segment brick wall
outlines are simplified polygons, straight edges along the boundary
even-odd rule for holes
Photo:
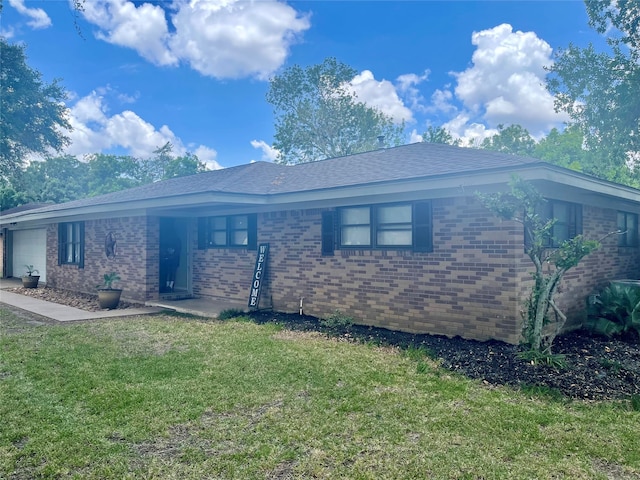
[[[58,224],[49,225],[47,231],[47,282],[49,286],[88,293],[96,293],[96,285],[101,284],[104,273],[115,272],[121,277],[121,281],[113,285],[117,288],[123,288],[122,298],[139,301],[145,301],[157,295],[158,256],[158,217],[128,217],[121,218],[85,221],[85,232],[84,269],[74,265],[58,265]],[[109,259],[105,253],[105,237],[109,232],[113,232],[117,240],[116,257]]]
[[[529,293],[533,265],[524,253],[522,226],[515,222],[501,222],[470,197],[433,200],[434,252],[418,253],[402,250],[336,250],[334,256],[321,256],[321,209],[265,213],[258,216],[259,243],[271,243],[266,282],[261,299],[261,306],[272,304],[277,311],[297,312],[302,296],[305,313],[322,317],[339,310],[356,318],[358,322],[412,332],[426,332],[480,339],[495,338],[515,343],[520,339],[522,306]],[[606,240],[602,249],[586,259],[580,267],[568,275],[561,288],[560,306],[566,309],[575,324],[583,318],[586,297],[597,286],[613,278],[640,278],[639,249],[618,249],[615,237]],[[256,253],[244,249],[197,250],[194,270],[196,294],[226,297],[246,302]],[[590,238],[598,238],[615,229],[616,211],[584,207],[584,229]]]
[[[611,280],[627,278],[640,279],[640,247],[618,247],[618,235],[612,235],[602,240],[602,247],[588,256],[576,267],[568,272],[559,288],[558,303],[563,310],[569,315],[568,326],[579,326],[586,314],[586,300],[588,295],[603,287]],[[600,240],[608,234],[617,230],[617,210],[583,206],[583,231],[586,238]]]
[[[501,222],[470,197],[433,200],[434,252],[420,253],[403,250],[336,250],[334,256],[321,256],[321,209],[270,212],[258,215],[258,243],[270,243],[267,277],[260,304],[280,311],[297,312],[303,296],[304,313],[324,317],[338,310],[353,317],[360,323],[407,331],[462,336],[481,340],[493,338],[515,343],[520,339],[522,305],[529,292],[533,265],[524,254],[522,226],[515,222]],[[123,298],[146,300],[158,297],[159,218],[130,217],[85,222],[85,269],[57,264],[57,224],[48,227],[48,280],[51,286],[93,293],[105,272],[116,271],[122,278]],[[191,221],[191,237],[193,294],[247,302],[256,252],[243,249],[197,249],[197,221]],[[568,274],[561,287],[559,305],[568,312],[573,323],[579,322],[584,314],[585,299],[594,289],[615,278],[640,278],[640,249],[618,249],[616,237],[608,237],[601,249]],[[588,238],[599,238],[616,229],[616,210],[584,207],[584,231]],[[104,252],[104,237],[113,230],[119,243],[116,259],[107,259]]]

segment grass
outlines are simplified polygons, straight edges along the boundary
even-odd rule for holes
[[[640,471],[640,414],[623,402],[593,403],[559,401],[546,393],[490,387],[446,372],[423,351],[400,352],[396,349],[348,343],[312,333],[291,332],[274,325],[257,325],[246,321],[208,322],[171,316],[138,317],[60,326],[29,326],[9,312],[0,309],[0,478],[191,479],[211,478],[242,479],[315,478],[393,479],[412,478],[452,479],[505,478],[638,478]]]

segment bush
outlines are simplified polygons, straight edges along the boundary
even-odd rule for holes
[[[588,317],[584,325],[585,329],[595,334],[602,335],[610,338],[616,336],[625,336],[633,333],[640,338],[640,288],[617,283],[612,283],[595,296],[588,309]]]
[[[245,312],[241,309],[235,308],[230,308],[228,309],[222,310],[218,316],[219,321],[220,320],[227,320],[238,317],[243,316]]]
[[[353,325],[354,321],[353,317],[347,315],[338,310],[337,310],[326,318],[319,319],[319,324],[323,327],[334,330],[345,329]]]

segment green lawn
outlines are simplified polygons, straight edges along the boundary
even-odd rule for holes
[[[629,402],[609,403],[562,402],[545,396],[534,397],[506,388],[495,388],[452,375],[419,353],[359,344],[242,321],[214,322],[167,316],[140,317],[58,326],[29,326],[6,310],[0,310],[0,478],[146,478],[200,479],[205,478],[270,479],[293,478],[420,479],[589,478],[640,478],[640,412],[630,410]]]

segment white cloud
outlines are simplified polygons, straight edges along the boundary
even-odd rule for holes
[[[423,141],[423,139],[422,134],[418,133],[416,129],[413,129],[410,134],[409,143],[419,143]]]
[[[96,35],[100,39],[118,45],[135,49],[141,56],[157,65],[178,65],[178,58],[168,49],[169,32],[164,10],[159,6],[145,3],[137,7],[131,2],[126,0],[94,0],[92,1],[84,2],[82,14],[87,20],[100,28]]]
[[[457,111],[457,107],[452,103],[453,99],[453,93],[448,89],[440,90],[442,89],[436,89],[433,93],[431,97],[431,106],[427,110],[431,112],[436,112],[451,113]]]
[[[472,58],[473,66],[460,73],[455,73],[458,83],[455,89],[455,94],[469,111],[484,118],[491,126],[516,123],[526,127],[535,137],[566,120],[566,116],[555,112],[553,106],[553,98],[545,88],[545,72],[544,67],[552,64],[552,49],[547,42],[537,37],[534,32],[513,31],[511,25],[503,24],[491,29],[472,33],[472,43],[477,46]]]
[[[188,62],[192,68],[205,75],[221,78],[235,78],[253,75],[265,79],[283,64],[289,52],[289,47],[297,40],[297,35],[311,27],[308,17],[299,15],[291,6],[275,1],[250,2],[230,0],[192,0],[189,4],[183,3],[172,19],[176,32],[171,39],[170,45],[173,52],[180,58]]]
[[[9,4],[21,14],[30,18],[27,25],[34,29],[41,29],[50,27],[52,25],[52,21],[45,11],[39,8],[29,8],[25,6],[25,0],[9,0]]]
[[[134,49],[144,58],[157,65],[176,66],[181,62],[187,63],[195,70],[205,75],[218,78],[236,78],[248,76],[255,76],[262,79],[267,78],[285,62],[290,46],[297,40],[298,35],[310,27],[309,16],[302,16],[287,4],[277,1],[248,2],[240,0],[175,0],[162,6],[145,3],[139,6],[128,0],[94,0],[85,3],[83,15],[88,21],[99,27],[96,37],[111,43]]]
[[[471,116],[467,113],[464,112],[457,115],[451,120],[443,124],[442,127],[450,133],[453,137],[461,140],[463,146],[476,147],[480,145],[485,138],[490,137],[498,133],[498,129],[492,129],[488,128],[483,124],[476,122],[471,122]]]
[[[350,86],[356,94],[359,100],[372,107],[376,108],[393,119],[394,123],[408,122],[413,120],[413,114],[411,110],[407,108],[399,97],[395,87],[390,81],[386,80],[377,81],[372,72],[368,70],[364,70],[361,74],[357,75],[351,82]]]
[[[427,80],[430,74],[430,70],[425,70],[422,75],[412,74],[414,73],[400,75],[396,80],[398,90],[410,104],[412,110],[421,111],[425,111],[423,104],[424,99],[421,94],[417,86]]]
[[[274,162],[280,152],[264,141],[253,140],[250,142],[253,148],[262,150],[262,155],[261,160],[265,161]]]
[[[154,150],[168,142],[172,143],[174,155],[185,155],[188,150],[180,139],[165,125],[157,128],[130,110],[110,115],[104,96],[97,90],[79,100],[70,109],[70,122],[73,128],[69,135],[71,142],[70,146],[66,149],[66,153],[77,156],[108,151],[112,149],[124,149],[127,154],[140,158],[147,158],[152,156]],[[190,150],[211,169],[222,168],[216,161],[216,151],[203,145],[195,146],[190,145]]]

